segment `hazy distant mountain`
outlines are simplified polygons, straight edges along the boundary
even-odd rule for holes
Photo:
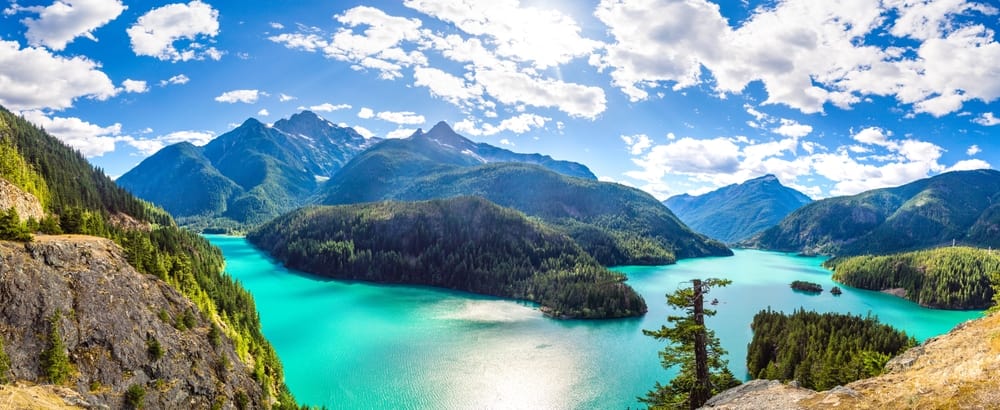
[[[777,225],[746,241],[746,245],[770,249],[844,255],[871,253],[889,253],[955,243],[979,246],[1000,247],[1000,172],[992,170],[950,172],[893,188],[878,189],[851,196],[831,198],[814,202],[795,211]]]
[[[705,194],[696,196],[684,194],[668,198],[664,203],[684,222],[693,230],[727,243],[734,243],[747,238],[778,223],[783,218],[793,211],[810,202],[810,198],[796,190],[786,187],[773,175],[767,175],[738,184],[726,186]]]
[[[202,216],[228,218],[239,223],[258,223],[303,204],[321,182],[341,168],[345,163],[380,139],[366,139],[352,129],[338,126],[307,110],[269,126],[251,118],[235,129],[222,135],[200,148],[187,143],[181,143],[166,147],[148,158],[117,180],[119,184],[140,197],[161,206],[178,217]]]
[[[346,204],[387,200],[422,200],[475,194],[503,206],[513,208],[546,221],[568,233],[587,251],[605,265],[671,263],[677,258],[732,254],[724,245],[691,231],[663,205],[644,192],[617,184],[562,175],[539,165],[507,162],[483,163],[472,149],[458,148],[461,141],[442,139],[441,135],[457,136],[442,122],[425,134],[419,132],[409,139],[383,141],[353,159],[322,188],[319,196],[323,204]]]

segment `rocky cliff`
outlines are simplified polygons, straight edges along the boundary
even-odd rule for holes
[[[5,211],[11,208],[16,210],[21,220],[26,220],[30,217],[40,220],[45,216],[43,208],[41,204],[37,198],[19,188],[5,179],[0,178],[0,211]]]
[[[724,392],[711,399],[704,408],[715,409],[907,409],[1000,408],[1000,353],[1000,312],[983,318],[961,324],[947,334],[933,338],[889,361],[885,373],[877,377],[861,380],[823,392],[815,392],[774,381],[757,380]]]
[[[136,384],[145,392],[142,401],[146,408],[209,408],[219,403],[224,408],[262,408],[267,406],[260,387],[253,379],[250,371],[237,356],[231,341],[213,330],[213,324],[202,316],[195,305],[161,280],[135,271],[126,261],[120,248],[109,240],[86,236],[36,236],[33,243],[0,242],[0,336],[9,359],[13,379],[30,382],[45,382],[42,354],[50,345],[51,319],[59,312],[57,321],[73,370],[64,386],[78,392],[81,399],[75,404],[95,408],[126,408],[125,391]]]

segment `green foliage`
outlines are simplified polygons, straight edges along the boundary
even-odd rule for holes
[[[792,289],[809,293],[817,293],[817,294],[822,292],[822,286],[816,283],[805,281],[795,280],[789,285]]]
[[[697,408],[705,402],[692,402],[692,398],[699,396],[704,399],[740,384],[727,367],[728,362],[723,358],[726,354],[714,332],[703,324],[699,324],[696,305],[704,305],[704,299],[711,288],[727,286],[732,281],[714,278],[703,281],[700,287],[685,287],[666,295],[668,306],[681,312],[683,316],[671,315],[666,320],[674,325],[668,328],[665,324],[658,330],[643,330],[643,334],[668,343],[659,354],[664,369],[680,366],[679,373],[666,385],[657,382],[652,390],[638,400],[654,408],[667,408],[674,409]],[[695,395],[695,390],[699,388],[696,377],[696,349],[699,340],[703,340],[706,354],[709,382],[707,394]],[[716,312],[710,309],[703,309],[702,314],[706,316],[713,316]]]
[[[796,190],[783,186],[774,175],[767,175],[738,184],[733,184],[699,196],[680,195],[669,198],[664,202],[673,212],[693,230],[727,243],[736,243],[777,224],[783,218],[795,210],[812,201],[810,198]]]
[[[15,208],[10,208],[6,211],[0,211],[0,240],[6,240],[24,242],[30,242],[32,239],[29,229],[21,221]]]
[[[132,384],[127,389],[124,396],[126,406],[133,409],[142,409],[145,405],[144,401],[146,393],[145,389],[142,385],[136,384]]]
[[[762,379],[795,380],[805,387],[817,390],[824,390],[856,380],[881,374],[884,365],[890,358],[916,345],[915,339],[887,325],[882,324],[873,316],[866,317],[799,310],[789,315],[767,309],[756,314],[751,325],[754,334],[747,353],[747,368],[752,377]]]
[[[149,357],[152,361],[156,361],[162,358],[164,351],[161,345],[157,339],[154,336],[150,335],[147,338],[147,353]]]
[[[223,259],[220,251],[203,238],[189,231],[178,229],[169,214],[135,197],[117,185],[100,170],[95,170],[82,155],[28,122],[0,107],[0,145],[12,147],[27,166],[43,178],[48,188],[47,210],[58,216],[58,225],[55,218],[39,220],[39,228],[52,234],[59,231],[99,236],[111,239],[123,248],[128,262],[138,270],[162,279],[195,303],[204,317],[219,322],[242,360],[254,364],[254,375],[266,394],[277,395],[286,393],[280,360],[261,332],[259,319],[251,295],[228,275],[222,274]],[[55,378],[68,377],[72,370],[67,359],[62,365],[66,352],[61,337],[50,337],[60,348],[47,348],[43,364],[51,364]],[[150,230],[130,229],[109,223],[111,218],[126,215],[140,222],[148,223]],[[181,323],[196,324],[195,312],[188,312],[189,318],[178,318]],[[289,393],[286,400],[295,404]]]
[[[221,339],[221,332],[217,325],[213,323],[210,328],[208,335],[208,339],[213,348],[218,348],[221,342],[220,337]]]
[[[47,343],[48,347],[41,353],[41,361],[44,375],[48,381],[53,384],[62,384],[68,381],[72,375],[73,371],[61,333],[61,324],[62,316],[61,311],[57,310],[49,319],[50,328]]]
[[[248,235],[249,240],[292,268],[336,278],[395,283],[422,284],[539,302],[546,313],[556,317],[601,318],[642,315],[646,310],[645,302],[624,282],[625,277],[602,267],[569,238],[513,210],[500,207],[481,198],[461,197],[452,199],[409,203],[395,202],[301,209],[277,218]]]
[[[43,206],[47,205],[50,199],[47,185],[43,177],[26,161],[20,156],[18,151],[7,138],[5,132],[9,126],[5,120],[2,113],[0,113],[0,177],[10,182],[22,190],[36,197]]]
[[[9,383],[13,381],[11,375],[11,363],[9,357],[6,352],[2,335],[0,335],[0,384],[5,384]]]
[[[852,196],[830,198],[814,202],[795,211],[779,223],[744,245],[780,250],[843,255],[882,254],[915,250],[957,242],[982,247],[1000,247],[1000,170],[976,170],[950,172],[897,187],[873,190]]]
[[[991,250],[963,247],[946,247],[934,249],[881,256],[861,256],[828,260],[826,266],[835,270],[833,279],[844,284],[865,289],[877,290],[901,288],[906,289],[906,298],[924,306],[949,309],[985,309],[994,304],[995,288],[1000,282],[1000,255]]]
[[[542,220],[566,233],[605,266],[631,264],[671,264],[678,258],[712,255],[731,255],[731,251],[722,244],[691,231],[662,204],[645,192],[621,185],[562,175],[537,165],[518,163],[493,163],[475,166],[463,163],[467,155],[451,153],[434,141],[421,139],[385,141],[361,154],[349,163],[325,185],[322,203],[332,205],[391,200],[415,201],[469,195],[480,196],[499,205],[515,209]]]

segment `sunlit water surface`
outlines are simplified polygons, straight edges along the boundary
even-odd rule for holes
[[[390,286],[327,280],[287,270],[239,237],[208,235],[209,240],[224,251],[228,273],[238,279],[254,295],[265,335],[270,339],[284,364],[287,384],[300,402],[337,409],[470,409],[474,408],[573,409],[620,409],[640,407],[636,399],[658,381],[667,382],[673,374],[660,367],[657,352],[662,346],[641,331],[660,327],[668,313],[663,296],[693,278],[719,277],[734,280],[729,287],[713,290],[709,297],[719,299],[718,314],[708,320],[729,353],[729,366],[738,377],[745,376],[745,350],[752,336],[749,326],[755,313],[768,307],[787,312],[801,308],[826,312],[870,313],[922,340],[946,332],[958,323],[982,315],[978,312],[931,310],[889,295],[844,287],[841,297],[826,292],[814,296],[790,290],[789,283],[795,279],[821,283],[826,291],[834,285],[820,258],[738,249],[733,257],[686,260],[670,266],[616,268],[646,300],[650,311],[644,318],[600,321],[564,321],[545,318],[532,304],[424,287]]]

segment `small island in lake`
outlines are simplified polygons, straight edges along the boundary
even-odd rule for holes
[[[796,280],[792,282],[790,286],[792,289],[809,293],[821,293],[823,289],[822,290],[822,286],[816,283],[809,282]]]
[[[250,233],[246,238],[290,268],[338,279],[361,280],[383,283],[426,285],[496,296],[528,300],[538,303],[545,314],[557,318],[609,318],[639,316],[648,311],[644,299],[625,283],[625,276],[602,266],[570,237],[513,209],[502,207],[482,198],[467,196],[448,199],[413,202],[387,202],[302,208],[279,217]]]
[[[842,294],[842,290],[837,286],[833,286],[830,291],[830,293],[836,296],[838,296]]]

